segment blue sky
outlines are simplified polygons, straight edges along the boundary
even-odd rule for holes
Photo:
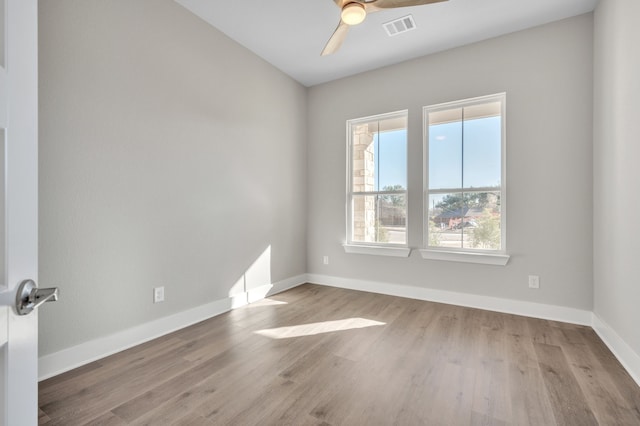
[[[407,161],[407,153],[406,130],[399,130],[376,134],[374,138],[374,154],[376,171],[375,176],[375,190],[383,190],[384,186],[402,185],[403,188],[407,188],[407,175],[406,171]]]
[[[501,117],[489,117],[464,121],[464,130],[461,122],[455,122],[429,126],[429,189],[483,187],[500,185],[501,175]],[[461,158],[464,160],[462,165]]]
[[[461,121],[429,126],[429,189],[482,187],[500,186],[501,174],[501,117],[490,117],[464,121],[464,130]],[[379,133],[374,137],[375,179],[376,190],[383,190],[385,186],[400,185],[407,188],[407,153],[406,130]],[[463,148],[464,150],[464,167],[461,161]],[[462,135],[464,131],[464,147]]]

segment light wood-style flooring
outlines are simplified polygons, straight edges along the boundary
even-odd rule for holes
[[[41,382],[39,392],[40,424],[47,425],[410,425],[640,425],[640,389],[591,328],[455,306],[306,284]]]

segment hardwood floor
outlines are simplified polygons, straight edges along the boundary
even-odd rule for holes
[[[307,284],[233,311],[39,383],[40,424],[47,425],[358,425],[640,425],[640,389],[591,328],[461,307]]]

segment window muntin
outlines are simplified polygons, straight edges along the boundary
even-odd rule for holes
[[[424,108],[426,173],[425,178],[425,246],[429,249],[482,252],[505,252],[505,220],[504,173],[505,145],[504,128],[505,94],[490,96],[432,106]]]
[[[348,174],[349,178],[347,200],[347,239],[348,244],[385,245],[407,246],[407,110],[375,116],[347,121],[348,139]]]

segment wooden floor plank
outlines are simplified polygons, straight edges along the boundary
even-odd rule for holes
[[[107,412],[102,415],[98,417],[93,419],[88,423],[92,426],[125,426],[128,424],[112,412]]]
[[[136,370],[141,366],[174,351],[185,344],[183,340],[176,338],[162,339],[157,342],[151,341],[103,359],[96,363],[99,367],[91,370],[83,370],[80,374],[73,370],[40,383],[39,392],[39,403],[41,407],[62,400],[67,400],[73,395],[99,383],[103,383],[116,375],[124,373],[125,376]]]
[[[512,315],[505,315],[505,344],[506,356],[509,361],[508,372],[508,386],[512,410],[512,423],[520,425],[546,425],[553,426],[557,424],[554,417],[548,393],[539,369],[538,361],[533,344],[529,327],[520,317]]]
[[[549,394],[553,412],[557,422],[562,425],[588,426],[598,424],[592,410],[589,406],[579,385],[569,366],[561,347],[542,343],[533,343],[538,358],[541,372],[544,382]]]
[[[39,408],[38,411],[38,424],[40,425],[44,425],[49,423],[50,421],[50,419],[42,409]]]
[[[637,390],[638,386],[628,373],[620,364],[611,352],[597,335],[593,329],[587,327],[578,330],[584,340],[587,344],[589,349],[594,356],[601,364],[611,379],[619,393],[633,413],[635,417],[640,418],[640,394]]]
[[[570,425],[611,424],[640,425],[640,389],[591,328],[449,305],[307,284],[161,337],[40,383],[39,424],[46,425],[310,425],[321,426],[362,425]]]
[[[566,342],[562,347],[576,379],[590,405],[602,407],[602,409],[593,412],[600,424],[629,424],[640,423],[640,414],[633,411],[625,399],[620,394],[607,371],[602,366],[591,351],[578,330],[565,328],[557,331],[559,338]]]
[[[201,362],[187,370],[154,387],[146,392],[112,409],[113,412],[122,418],[129,421],[134,420],[143,414],[156,408],[177,394],[185,393],[205,379],[218,371],[238,362],[237,351],[247,351],[256,350],[257,346],[255,341],[241,347],[234,347],[216,355],[203,362]]]
[[[266,424],[283,424],[296,425],[302,423],[307,423],[312,419],[314,424],[330,424],[324,420],[317,419],[310,414],[319,401],[327,400],[334,394],[336,386],[340,386],[346,376],[352,373],[357,364],[351,360],[336,356],[331,353],[321,353],[322,346],[318,346],[319,350],[314,354],[307,355],[298,365],[284,371],[292,372],[286,377],[296,384],[291,397],[282,399],[272,412],[269,418],[265,419]]]

